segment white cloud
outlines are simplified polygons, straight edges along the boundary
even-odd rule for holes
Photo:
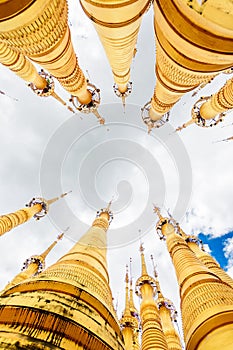
[[[224,249],[223,249],[225,257],[228,259],[227,267],[227,271],[230,276],[233,277],[233,237],[229,238],[227,238],[224,243]]]

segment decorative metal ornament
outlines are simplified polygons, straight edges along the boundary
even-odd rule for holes
[[[169,299],[163,298],[163,300],[158,300],[157,303],[158,309],[159,309],[163,306],[167,308],[170,312],[171,318],[175,323],[177,318],[177,313],[176,309],[174,305]]]
[[[154,278],[148,275],[143,275],[137,280],[135,288],[135,292],[138,297],[139,297],[143,296],[141,294],[140,287],[145,284],[150,284],[153,289],[153,294],[155,297],[156,293],[156,286],[157,288],[156,282]]]
[[[118,85],[116,83],[113,85],[113,89],[116,96],[120,98],[124,97],[125,98],[129,96],[131,94],[132,90],[132,82],[128,82],[126,86],[127,86],[127,90],[124,92],[123,93],[119,91]]]
[[[160,119],[156,120],[152,120],[150,117],[149,112],[151,108],[151,101],[150,101],[146,103],[142,109],[141,107],[141,115],[143,122],[147,125],[148,129],[148,133],[150,133],[153,128],[159,128],[169,121],[169,118],[170,112],[165,113]]]
[[[205,118],[201,117],[200,110],[201,106],[211,98],[211,96],[207,96],[205,97],[201,97],[194,105],[191,112],[193,121],[199,126],[202,127],[207,128],[212,127],[216,125],[220,122],[222,122],[225,115],[225,113],[221,113],[219,114],[215,117],[211,119],[203,119]]]
[[[171,224],[174,228],[176,234],[181,235],[180,231],[180,227],[179,225],[171,215],[169,218],[160,218],[156,225],[156,231],[161,241],[162,240],[166,240],[166,237],[163,235],[162,230],[162,226],[165,224]]]
[[[108,219],[109,224],[111,223],[114,217],[112,212],[109,210],[105,208],[106,209],[99,209],[101,210],[97,211],[96,216],[96,218],[100,217],[102,213],[106,213],[107,212],[109,216],[109,221]]]
[[[45,267],[45,264],[43,260],[40,256],[34,255],[27,259],[26,260],[23,264],[23,266],[21,270],[21,271],[25,271],[29,266],[30,264],[35,263],[38,265],[38,271],[34,274],[36,275],[43,271]]]
[[[42,208],[42,210],[34,215],[33,217],[37,220],[38,220],[47,215],[49,207],[49,205],[47,201],[43,198],[39,197],[35,197],[37,198],[33,198],[28,204],[26,204],[27,207],[31,207],[37,204],[40,204]]]
[[[193,235],[188,235],[185,239],[186,242],[192,242],[197,244],[201,249],[201,250],[205,251],[202,240],[200,240],[197,236]]]
[[[82,104],[79,102],[77,97],[72,95],[70,99],[70,100],[76,109],[81,112],[86,114],[93,113],[97,110],[100,104],[100,90],[93,84],[91,84],[88,80],[87,83],[87,90],[91,93],[92,97],[92,99],[90,103],[88,104]]]
[[[35,94],[41,97],[47,97],[53,95],[55,87],[55,84],[52,75],[51,75],[47,73],[42,69],[41,70],[39,73],[39,75],[45,79],[47,83],[46,87],[44,89],[40,89],[35,86],[35,84],[31,83],[27,85],[32,89],[32,90]]]

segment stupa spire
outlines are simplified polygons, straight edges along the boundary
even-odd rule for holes
[[[151,259],[153,268],[153,271],[156,283],[157,294],[157,298],[158,300],[160,299],[164,299],[164,297],[162,293],[158,277],[158,275],[154,261],[154,259],[153,255],[151,255]]]
[[[141,242],[139,250],[141,254],[141,276],[148,276],[147,268],[144,254],[144,250],[145,250],[142,243]]]
[[[176,128],[176,131],[180,131],[195,123],[195,119],[190,119],[190,120],[184,123],[183,125]]]
[[[14,101],[18,102],[20,100],[17,98],[12,96],[5,92],[1,90],[0,89],[0,94],[5,96]]]
[[[142,244],[140,246],[142,270],[141,277],[139,277],[136,283],[136,294],[141,297],[140,313],[142,332],[142,342],[141,349],[144,350],[149,349],[168,350],[168,348],[164,333],[163,332],[160,318],[158,309],[156,304],[154,298],[156,291],[156,282],[154,278],[148,275],[146,266],[145,262],[144,251]]]
[[[134,305],[133,297],[132,278],[131,271],[131,267],[130,270],[130,277],[129,279],[128,266],[127,264],[126,271],[126,275],[125,279],[126,285],[125,308],[125,309],[122,315],[120,322],[125,343],[125,350],[140,350],[139,337],[139,327],[138,312]],[[130,260],[130,265],[131,263],[131,258]]]
[[[213,142],[215,143],[220,142],[225,142],[232,141],[233,140],[233,136],[217,141]]]
[[[191,250],[185,240],[181,235],[173,221],[164,221],[159,228],[159,235],[163,235],[166,240],[168,250],[171,256],[177,276],[178,283],[180,287],[181,309],[183,323],[184,337],[187,350],[194,350],[211,349],[215,347],[215,344],[221,343],[223,347],[230,350],[231,346],[229,342],[230,337],[233,336],[232,316],[233,314],[233,299],[232,288],[227,284],[223,282],[209,269],[201,263],[201,262]]]
[[[33,217],[37,220],[38,220],[43,217],[48,213],[49,207],[51,204],[62,198],[68,194],[70,192],[67,192],[58,197],[47,200],[41,197],[34,197],[27,205],[26,203],[26,208],[21,209],[13,213],[8,214],[0,216],[0,235],[2,235],[15,227],[24,223]]]
[[[48,255],[58,242],[58,241],[62,239],[64,235],[65,230],[64,232],[60,234],[57,238],[42,254],[38,255],[34,255],[29,258],[24,262],[23,267],[20,273],[19,273],[13,278],[11,282],[7,284],[3,291],[4,292],[11,287],[20,283],[27,279],[32,277],[35,276],[43,271],[45,267],[45,260]]]
[[[126,265],[126,269],[125,284],[126,282],[125,291],[125,308],[121,317],[120,322],[122,329],[122,333],[124,338],[125,346],[125,350],[132,350],[133,346],[135,322],[134,318],[132,318],[130,310],[129,297],[129,280],[128,269],[128,265]]]
[[[197,101],[195,103],[191,111],[192,119],[185,123],[180,127],[175,130],[180,131],[190,125],[195,123],[197,125],[201,127],[206,127],[204,128],[212,127],[223,121],[226,113],[233,108],[233,100],[232,96],[233,92],[233,78],[226,82],[224,86],[216,93],[210,96],[202,97]]]
[[[133,286],[132,269],[132,258],[130,258],[130,282],[129,299],[130,311],[132,316],[134,316],[138,321],[139,316],[138,311],[135,306],[134,302],[133,293]]]
[[[51,251],[63,237],[65,233],[68,229],[68,227],[66,230],[59,235],[58,235],[56,240],[41,254],[39,256],[45,261],[46,258]]]
[[[4,334],[0,333],[0,344],[17,344],[17,346],[26,347],[30,345],[33,349],[38,349],[42,346],[72,349],[79,348],[102,349],[124,350],[123,338],[113,305],[110,287],[106,257],[107,247],[107,238],[106,233],[113,215],[108,207],[99,211],[96,218],[89,229],[69,251],[54,264],[35,277],[8,289],[0,298],[0,318],[1,330]],[[12,326],[14,330],[14,336],[12,339]]]
[[[154,212],[155,213],[156,213],[160,220],[163,220],[164,219],[161,213],[161,211],[159,207],[154,204],[153,208]]]
[[[126,284],[125,289],[125,309],[123,315],[125,315],[129,316],[130,314],[129,297],[129,280],[128,265],[126,265],[126,269],[125,284]]]
[[[50,205],[59,200],[60,199],[64,198],[66,196],[73,191],[71,190],[69,191],[64,193],[57,197],[55,197],[51,199],[47,200],[48,205]]]

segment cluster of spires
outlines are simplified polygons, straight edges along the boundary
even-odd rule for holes
[[[142,271],[141,269],[141,276],[136,283],[136,292],[143,300],[145,291],[140,291],[143,289],[148,288],[153,297],[157,292],[157,306],[158,310],[162,309],[164,305],[167,311],[167,315],[161,317],[161,322],[163,322],[164,332],[165,338],[168,331],[169,337],[177,339],[179,344],[177,350],[181,349],[181,343],[171,321],[175,319],[173,314],[174,312],[174,307],[172,303],[163,297],[159,283],[152,256],[151,257],[153,265],[155,279],[148,275],[144,254],[144,249],[142,243],[140,246]],[[125,350],[140,350],[139,332],[141,327],[139,314],[135,306],[133,298],[132,262],[130,257],[130,280],[129,277],[128,264],[126,267],[126,272],[125,281],[126,285],[125,290],[125,307],[120,322],[125,345]],[[48,254],[63,237],[68,228],[63,232],[57,238],[44,252],[39,255],[33,255],[25,261],[21,272],[14,277],[5,287],[1,293],[2,295],[6,295],[14,287],[25,281],[38,275],[45,270],[45,260]],[[97,220],[103,219],[108,221],[107,226],[112,222],[113,215],[110,209],[112,201],[110,201],[106,208],[97,212]],[[57,197],[45,202],[51,204],[54,202],[68,194],[67,192],[58,197]],[[34,203],[30,205],[30,209],[38,204],[35,198],[33,198]],[[150,301],[156,307],[152,297]],[[98,224],[94,221],[93,225],[99,226],[100,224]],[[143,324],[144,334],[145,336],[145,324]]]
[[[76,345],[81,343],[84,349],[89,343],[89,348],[137,350],[157,349],[162,350],[183,350],[182,341],[176,329],[177,312],[172,302],[163,295],[152,254],[153,276],[149,275],[142,243],[140,244],[141,264],[141,274],[135,285],[135,292],[141,298],[140,311],[136,309],[133,296],[132,261],[130,257],[130,277],[128,266],[126,266],[125,287],[125,306],[122,316],[118,321],[112,302],[106,258],[107,237],[106,233],[113,218],[110,201],[106,208],[98,211],[92,226],[68,252],[49,268],[45,269],[45,258],[64,235],[66,230],[40,255],[35,255],[26,260],[22,270],[3,290],[0,295],[0,348],[4,348],[11,343],[22,346],[31,346],[35,349],[40,349],[41,344],[53,345],[75,350]],[[233,281],[210,254],[204,251],[202,243],[196,236],[186,234],[172,216],[164,217],[158,207],[154,206],[154,211],[158,217],[156,230],[160,238],[165,240],[174,265],[180,290],[181,308],[185,345],[187,350],[215,349],[214,345],[221,342],[225,349],[231,349],[231,345],[233,306]],[[50,328],[46,323],[48,318],[52,322]],[[36,203],[27,209],[31,210],[39,204]],[[29,340],[27,334],[34,334]],[[14,336],[12,336],[12,327],[14,327]],[[62,321],[63,329],[59,329]],[[61,320],[55,323],[55,318]]]
[[[70,251],[51,267],[41,272],[43,257],[29,259],[26,264],[25,280],[7,287],[0,296],[0,347],[17,349],[18,346],[36,349],[46,346],[71,349],[79,348],[100,349],[124,349],[128,340],[129,349],[138,345],[136,334],[130,327],[135,324],[130,307],[128,311],[129,323],[124,316],[122,333],[113,308],[106,259],[106,232],[112,219],[112,214],[109,206],[99,212],[90,229]],[[154,2],[154,22],[157,54],[156,61],[156,84],[153,97],[142,110],[142,118],[149,130],[160,127],[168,121],[171,108],[186,93],[193,90],[197,92],[221,72],[232,74],[232,23],[229,19],[232,4],[228,0],[229,11],[218,7],[218,2],[204,1],[200,5],[198,1],[158,0]],[[0,5],[0,62],[26,81],[37,95],[42,97],[53,96],[73,113],[77,110],[86,113],[94,113],[103,125],[104,120],[97,111],[100,101],[99,89],[88,82],[80,68],[72,44],[67,19],[67,1],[49,0],[43,7],[39,1],[25,1],[22,9],[21,1],[11,8],[8,0],[1,0]],[[186,348],[190,350],[217,349],[218,343],[226,349],[231,349],[233,308],[232,279],[223,271],[212,257],[203,251],[196,237],[186,235],[172,217],[164,218],[159,209],[154,208],[159,217],[157,228],[160,238],[164,238],[175,267],[182,302],[181,307]],[[96,2],[80,0],[83,10],[93,22],[106,52],[115,80],[114,90],[125,106],[125,99],[131,91],[130,76],[130,65],[135,52],[137,37],[142,17],[151,5],[151,1],[113,1],[114,10],[103,1]],[[141,299],[140,315],[142,334],[141,349],[180,349],[175,333],[171,327],[166,307],[172,305],[162,297],[156,271],[153,278],[148,275],[143,249],[141,245],[142,274],[136,283],[136,289]],[[192,119],[176,130],[180,130],[194,123],[202,127],[212,127],[222,121],[226,112],[233,107],[232,93],[233,81],[229,80],[216,94],[198,99],[192,110]],[[0,235],[25,222],[32,217],[39,219],[47,214],[50,204],[58,199],[46,200],[42,198],[34,198],[25,209],[0,217]],[[68,93],[75,110],[69,106],[55,93],[53,77],[57,79]],[[39,74],[32,62],[39,64],[43,69]],[[176,9],[179,4],[179,17]],[[177,345],[170,345],[169,340]],[[156,289],[158,296],[156,303]]]
[[[113,7],[101,0],[97,3],[84,0],[80,0],[81,7],[86,15],[93,23],[107,56],[115,82],[113,88],[116,96],[122,99],[123,108],[125,109],[126,99],[132,92],[132,84],[130,80],[131,65],[137,51],[136,46],[142,18],[150,8],[154,7],[154,30],[156,45],[156,59],[155,66],[157,81],[152,99],[142,109],[142,119],[147,126],[149,132],[154,128],[159,128],[169,121],[170,111],[185,93],[192,91],[194,96],[220,73],[232,74],[233,59],[232,50],[232,34],[233,28],[231,19],[232,5],[228,0],[226,7],[220,8],[217,3],[209,1],[185,1],[181,3],[177,0],[169,0],[169,7],[166,0],[159,0],[152,2],[151,0],[133,1],[126,3],[122,0],[113,1]],[[39,96],[45,97],[51,96],[67,107],[70,112],[93,113],[102,125],[106,121],[100,116],[98,109],[100,102],[100,90],[87,79],[79,65],[72,43],[68,20],[68,6],[66,0],[61,0],[58,5],[54,0],[47,1],[46,6],[41,8],[38,0],[33,5],[26,1],[27,5],[22,8],[18,5],[16,9],[8,4],[8,0],[1,0],[0,47],[0,63],[6,66],[27,82],[33,91]],[[210,96],[201,97],[193,106],[191,114],[192,118],[175,131],[179,131],[195,123],[201,127],[212,127],[223,120],[227,112],[233,108],[233,79],[231,78],[219,91]],[[55,93],[54,77],[56,78],[67,92],[71,94],[69,101],[74,107],[69,106],[64,100]],[[41,72],[37,72],[33,62],[37,63],[42,67]],[[177,15],[176,5],[179,7],[180,15]],[[21,13],[20,26],[17,18]],[[10,21],[7,32],[5,26]],[[170,18],[174,19],[170,26]],[[37,32],[36,37],[32,28]],[[100,6],[104,11],[99,11]],[[193,33],[193,25],[196,29]],[[229,137],[226,141],[233,139]]]

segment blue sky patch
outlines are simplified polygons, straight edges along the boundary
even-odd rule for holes
[[[203,241],[203,244],[208,244],[211,250],[211,255],[218,261],[222,268],[226,270],[226,268],[228,263],[228,259],[225,257],[223,249],[224,249],[224,243],[226,240],[227,239],[232,237],[233,236],[233,232],[230,232],[220,237],[212,237],[209,235],[205,235],[201,233],[197,236]]]

